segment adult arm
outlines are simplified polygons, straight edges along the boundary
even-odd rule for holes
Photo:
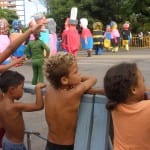
[[[5,65],[0,65],[0,73],[4,72],[5,71],[14,66],[14,65],[20,63],[18,64],[23,64],[23,63],[25,60],[25,56],[22,57],[21,57],[18,59],[14,60],[10,63]]]

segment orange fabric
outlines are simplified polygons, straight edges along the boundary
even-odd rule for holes
[[[150,150],[150,100],[143,100],[141,102],[129,105],[125,104],[119,104],[116,109],[112,111],[112,115],[114,128],[114,150]]]

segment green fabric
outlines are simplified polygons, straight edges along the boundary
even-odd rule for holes
[[[45,61],[42,61],[39,59],[35,60],[34,59],[34,62],[32,62],[33,76],[32,80],[32,84],[35,85],[40,82],[44,82],[43,67],[42,69],[43,63]]]
[[[30,41],[26,47],[25,50],[25,54],[26,54],[28,58],[32,58],[32,65],[33,73],[32,84],[35,85],[40,82],[43,82],[44,80],[43,70],[42,68],[44,61],[44,51],[45,49],[48,54],[49,54],[49,49],[47,45],[43,42],[40,40],[33,40],[35,41]]]
[[[30,57],[33,59],[31,60],[38,59],[44,59],[43,52],[44,54],[44,48],[49,55],[49,53],[50,51],[48,47],[43,41],[39,40],[33,40],[35,41],[30,41],[27,45],[24,51],[26,52],[24,53],[28,56],[26,57]]]

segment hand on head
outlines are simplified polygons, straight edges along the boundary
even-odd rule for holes
[[[41,29],[43,25],[43,23],[38,23],[40,24],[36,24],[30,28],[32,31],[32,33],[39,32],[40,32]]]

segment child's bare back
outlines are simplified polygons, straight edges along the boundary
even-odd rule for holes
[[[42,92],[41,93],[41,88],[45,87],[45,84],[41,83],[37,84],[35,88],[36,94],[36,101],[35,103],[31,103],[15,102],[18,101],[22,97],[24,89],[23,90],[24,82],[24,76],[15,71],[11,71],[11,70],[3,73],[0,77],[0,87],[3,93],[3,97],[1,101],[0,102],[0,127],[5,129],[5,136],[3,141],[3,145],[9,145],[10,148],[11,146],[12,148],[13,144],[17,144],[19,146],[21,143],[24,148],[23,140],[24,138],[24,131],[25,127],[23,118],[22,113],[22,112],[26,112],[39,110],[43,109],[44,106]],[[5,149],[6,147],[4,146],[3,148]]]
[[[15,109],[17,108],[14,107],[14,103],[13,103],[7,98],[3,98],[3,101],[0,102],[0,116],[1,120],[3,123],[3,128],[5,128],[6,132],[6,134],[7,138],[14,142],[19,143],[23,141],[24,133],[24,122],[22,117],[22,113]]]
[[[77,119],[78,115],[78,111],[82,95],[96,83],[96,78],[91,76],[83,76],[79,73],[78,68],[77,62],[73,55],[69,54],[61,55],[57,54],[57,55],[52,57],[46,62],[45,67],[45,73],[47,78],[50,83],[47,87],[46,92],[45,101],[45,105],[46,119],[48,126],[49,130],[48,133],[48,137],[47,150],[50,149],[51,145],[55,146],[56,145],[60,147],[66,145],[64,146],[69,146],[74,145],[74,141]]]

